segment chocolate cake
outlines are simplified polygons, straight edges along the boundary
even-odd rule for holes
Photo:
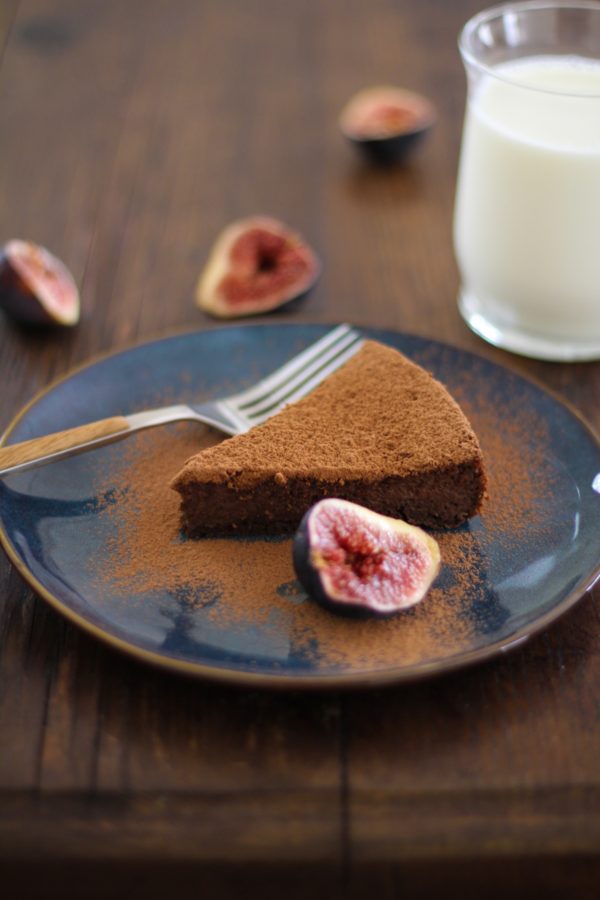
[[[485,490],[485,478],[480,447],[468,420],[444,387],[427,372],[390,347],[368,340],[356,355],[305,398],[289,406],[263,424],[190,457],[171,485],[181,494],[182,527],[191,535],[218,533],[285,533],[294,530],[310,505],[327,496],[340,497],[415,524],[433,527],[454,527],[478,512]]]

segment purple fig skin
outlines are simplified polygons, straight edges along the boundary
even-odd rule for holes
[[[80,306],[78,290],[70,273],[64,264],[43,247],[25,241],[11,240],[0,251],[0,306],[9,317],[20,324],[35,328],[42,328],[54,326],[69,327],[78,323]]]
[[[404,161],[412,152],[415,146],[421,143],[430,127],[421,130],[382,139],[361,139],[348,137],[349,141],[357,148],[370,163],[381,167],[390,166]]]
[[[311,597],[331,611],[356,618],[386,618],[419,603],[427,593],[439,571],[440,555],[438,543],[424,531],[401,520],[386,517],[353,503],[335,498],[328,498],[316,504],[305,514],[295,536],[293,546],[293,563],[298,578]],[[336,530],[331,529],[332,519],[336,524]],[[373,587],[368,586],[371,578]]]

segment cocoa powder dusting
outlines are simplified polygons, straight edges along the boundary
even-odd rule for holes
[[[441,547],[442,573],[422,603],[390,619],[356,620],[334,615],[307,599],[293,573],[291,539],[186,539],[180,532],[179,495],[168,485],[188,457],[221,438],[190,422],[142,433],[123,443],[122,464],[105,483],[95,485],[99,497],[107,500],[99,514],[110,518],[110,571],[97,566],[96,579],[133,604],[143,603],[145,595],[157,592],[191,620],[201,641],[203,631],[240,637],[238,647],[248,654],[266,652],[276,643],[283,665],[290,653],[324,672],[338,669],[379,669],[419,663],[459,652],[472,644],[484,601],[486,618],[494,601],[485,598],[486,560],[489,546],[500,541],[507,549],[521,541],[527,528],[543,529],[543,499],[552,488],[552,474],[542,450],[544,423],[533,419],[526,409],[518,419],[499,418],[490,397],[471,403],[472,390],[460,385],[453,392],[471,421],[481,442],[489,478],[489,494],[480,520],[456,530],[434,533]],[[501,618],[502,607],[494,612]]]

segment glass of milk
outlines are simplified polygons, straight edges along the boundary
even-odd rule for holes
[[[468,79],[468,97],[458,178],[454,228],[455,250],[462,280],[459,298],[460,311],[470,327],[490,343],[535,358],[567,361],[600,358],[600,3],[536,1],[501,5],[471,18],[461,33],[459,44]]]

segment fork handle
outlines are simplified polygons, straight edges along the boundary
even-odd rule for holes
[[[123,437],[130,431],[130,425],[126,417],[115,416],[69,429],[0,448],[0,476],[19,469],[24,468],[58,454],[67,456],[69,451],[76,451],[93,443],[97,445]]]

